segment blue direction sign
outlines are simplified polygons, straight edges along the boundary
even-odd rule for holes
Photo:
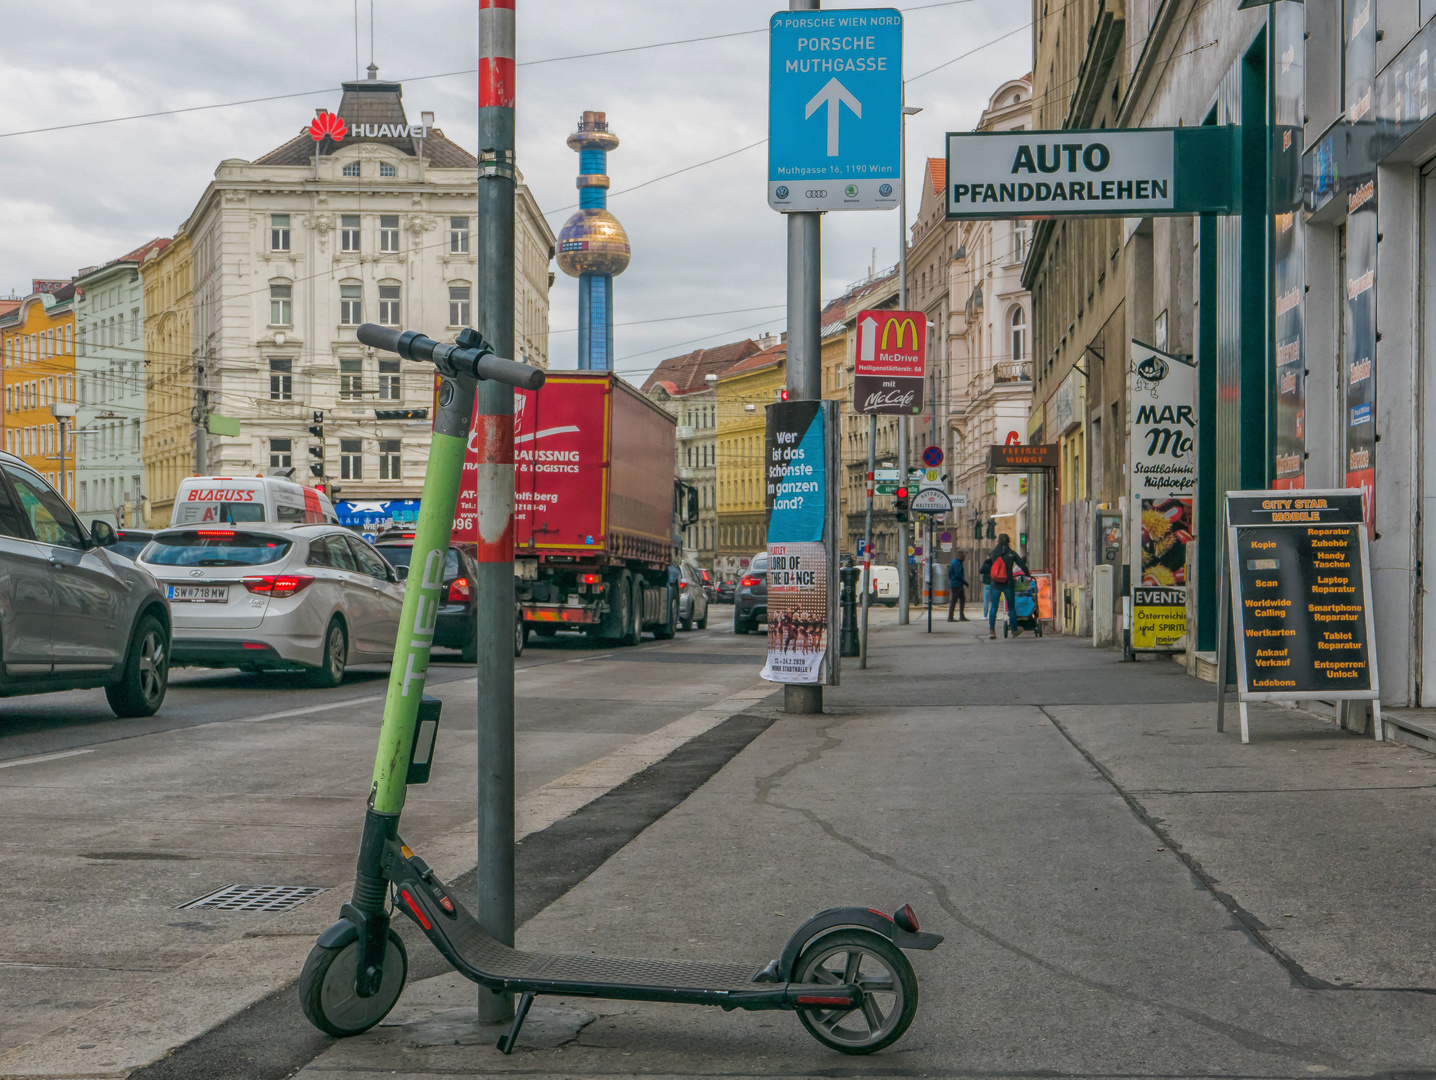
[[[779,211],[892,209],[898,205],[901,170],[902,62],[902,13],[891,8],[784,12],[773,14],[770,23],[769,205]]]

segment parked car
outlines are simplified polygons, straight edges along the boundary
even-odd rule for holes
[[[132,560],[143,550],[154,537],[155,530],[131,529],[114,529],[115,541],[106,548],[112,553],[121,555]],[[92,533],[95,525],[101,522],[92,522]]]
[[[458,650],[464,663],[477,662],[476,619],[477,592],[472,583],[477,580],[476,545],[453,543],[447,552],[441,593],[442,603],[437,616],[434,646]],[[415,533],[411,531],[390,531],[380,535],[375,542],[376,549],[406,577],[409,572]],[[514,657],[521,657],[526,641],[526,636],[520,612],[516,606],[514,648]]]
[[[42,478],[14,456],[0,452],[0,629],[0,696],[103,687],[111,709],[120,717],[152,716],[161,707],[167,690],[170,659],[171,615],[162,590],[153,576],[106,549],[114,539],[114,529],[105,522],[93,532],[86,530],[62,497]]]
[[[697,629],[706,629],[708,618],[708,608],[709,600],[700,571],[689,563],[681,563],[679,569],[679,625],[683,631],[692,630],[696,623]]]
[[[737,581],[733,579],[724,579],[717,582],[715,602],[733,604],[737,586]]]
[[[761,552],[753,557],[747,570],[739,580],[734,600],[734,634],[746,634],[756,629],[758,622],[767,622],[767,552]]]
[[[886,565],[873,565],[871,569],[871,585],[867,579],[867,572],[865,568],[860,578],[859,588],[871,588],[873,592],[869,604],[881,604],[893,608],[899,603],[899,572],[897,567]]]
[[[174,615],[173,664],[221,668],[303,670],[313,686],[338,686],[348,664],[392,661],[403,592],[397,573],[374,548],[348,530],[336,525],[289,525],[254,521],[241,525],[187,526],[159,531],[136,562],[154,575],[164,587]]]

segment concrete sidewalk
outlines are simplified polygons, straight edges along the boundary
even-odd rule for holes
[[[937,952],[912,954],[923,992],[917,1019],[904,1040],[871,1060],[849,1060],[819,1047],[790,1015],[625,1003],[540,1000],[514,1056],[502,1057],[472,1020],[473,989],[451,974],[413,984],[383,1027],[335,1045],[300,1074],[310,1080],[388,1075],[661,1076],[1313,1076],[1436,1071],[1436,968],[1429,945],[1429,870],[1436,837],[1436,757],[1351,735],[1307,714],[1270,707],[1254,712],[1252,744],[1214,730],[1212,690],[1168,662],[1127,663],[1072,639],[987,640],[985,625],[878,626],[867,672],[850,662],[822,717],[782,717],[696,792],[520,930],[521,948],[765,963],[804,916],[834,903],[916,907],[925,928],[948,936]]]

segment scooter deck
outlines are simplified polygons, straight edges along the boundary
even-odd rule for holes
[[[493,939],[447,890],[436,890],[454,909],[450,913],[425,883],[412,880],[400,883],[398,908],[415,921],[449,962],[467,978],[494,991],[715,1005],[729,1009],[777,1009],[797,1007],[799,994],[848,995],[848,989],[824,985],[803,986],[784,982],[754,982],[760,967],[686,960],[623,958],[591,955],[534,953],[511,948]]]

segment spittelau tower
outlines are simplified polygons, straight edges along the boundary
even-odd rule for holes
[[[613,369],[613,318],[612,289],[613,277],[623,272],[630,260],[630,249],[625,229],[605,207],[610,180],[606,172],[607,153],[617,147],[620,140],[609,131],[605,112],[584,111],[577,131],[569,136],[566,144],[580,154],[580,170],[576,181],[581,207],[565,224],[559,236],[557,260],[563,272],[579,279],[578,369],[608,371]]]

